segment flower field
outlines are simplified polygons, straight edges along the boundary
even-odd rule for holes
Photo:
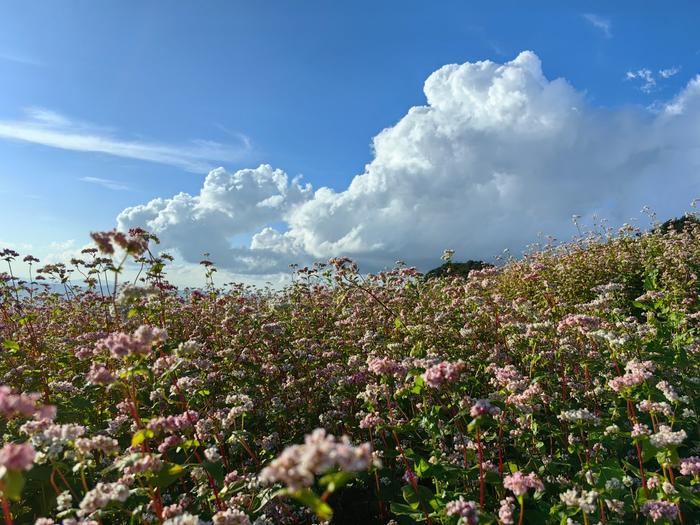
[[[689,220],[683,230],[619,231],[588,235],[563,246],[546,246],[498,267],[472,271],[468,277],[422,278],[415,269],[399,265],[391,271],[366,276],[347,258],[296,270],[293,283],[280,291],[217,283],[214,265],[203,260],[204,288],[179,291],[167,282],[169,255],[158,253],[157,240],[143,231],[93,233],[97,247],[69,266],[49,265],[10,250],[0,252],[5,267],[0,278],[0,483],[4,524],[306,524],[493,524],[700,523],[700,455],[698,433],[700,366],[700,226]],[[120,274],[125,263],[142,269],[135,283],[122,285]],[[31,266],[30,282],[17,281],[14,268],[21,258]],[[42,283],[60,284],[64,293],[56,293]]]

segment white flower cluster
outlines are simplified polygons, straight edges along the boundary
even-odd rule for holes
[[[660,425],[658,432],[650,436],[650,441],[652,445],[658,448],[664,448],[668,446],[678,446],[684,441],[687,436],[686,432],[683,430],[673,432],[669,426],[665,425]]]
[[[591,413],[586,407],[582,409],[578,409],[563,411],[561,413],[558,417],[562,421],[573,423],[578,423],[589,422],[597,426],[600,422],[600,418]]]
[[[85,427],[80,425],[70,424],[59,425],[44,421],[33,421],[25,423],[21,428],[23,432],[30,435],[30,440],[36,449],[42,452],[42,457],[57,458],[64,450],[67,446],[69,441],[74,441],[82,437],[85,433]]]
[[[270,483],[281,482],[285,484],[292,490],[298,490],[312,485],[314,481],[314,476],[324,473],[336,467],[346,471],[355,472],[364,470],[374,463],[370,443],[364,443],[356,447],[351,444],[347,436],[338,439],[321,428],[314,430],[312,434],[306,436],[304,444],[287,447],[283,452],[266,467],[262,471],[259,476],[261,481]]]
[[[596,502],[597,504],[598,493],[594,491],[588,491],[582,490],[580,495],[578,489],[570,489],[560,494],[560,500],[566,505],[570,507],[578,507],[585,513],[589,514],[595,512],[597,508]]]
[[[80,504],[80,509],[77,514],[82,517],[90,514],[104,507],[112,501],[124,502],[130,495],[129,489],[126,485],[119,483],[98,483],[95,488],[86,493]]]
[[[236,419],[245,413],[253,410],[254,405],[250,397],[244,394],[234,394],[227,396],[226,403],[232,406],[223,422],[223,426],[227,429],[234,425]]]
[[[163,525],[202,525],[203,523],[198,516],[188,513],[184,513],[177,516],[170,518],[163,522]]]
[[[213,525],[250,525],[250,520],[246,514],[237,509],[226,509],[228,510],[217,512],[212,519]]]
[[[79,438],[75,440],[75,447],[82,455],[87,454],[93,451],[99,451],[105,454],[112,454],[119,451],[119,444],[117,440],[104,435],[98,435],[91,438]]]

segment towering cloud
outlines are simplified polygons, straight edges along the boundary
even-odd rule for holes
[[[178,249],[191,262],[204,251],[215,253],[219,264],[237,272],[270,273],[290,264],[344,254],[358,259],[364,269],[377,269],[399,259],[424,267],[434,264],[444,247],[455,248],[459,257],[488,258],[507,248],[516,251],[537,239],[538,232],[567,237],[571,232],[571,215],[600,215],[620,223],[637,214],[641,205],[650,205],[661,214],[680,214],[698,193],[700,153],[700,77],[693,80],[677,97],[655,110],[633,107],[612,109],[591,107],[584,95],[563,79],[549,80],[544,76],[539,58],[528,50],[504,65],[488,61],[443,66],[425,81],[426,106],[412,107],[398,123],[374,137],[374,158],[343,192],[322,187],[314,192],[266,165],[230,174],[221,169],[210,172],[198,197],[182,194],[124,210],[117,220],[122,228],[139,224],[161,235],[166,246]],[[231,238],[247,233],[247,247],[232,248]]]
[[[117,218],[118,228],[124,230],[134,226],[143,227],[160,237],[164,247],[176,249],[189,262],[198,262],[207,251],[223,266],[244,273],[273,273],[284,269],[285,264],[274,249],[259,248],[254,250],[232,247],[231,240],[238,236],[249,239],[251,234],[269,224],[285,220],[291,209],[311,197],[311,187],[301,185],[297,179],[289,181],[286,174],[267,165],[262,165],[255,169],[244,169],[231,174],[220,168],[211,171],[206,177],[199,194],[195,196],[183,193],[167,199],[155,199],[146,204],[127,208]]]

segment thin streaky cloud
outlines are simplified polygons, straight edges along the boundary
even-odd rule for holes
[[[229,129],[225,126],[219,123],[214,123],[214,126],[226,134],[238,140],[243,144],[246,149],[252,149],[252,140],[248,136],[243,133],[237,131],[233,131]]]
[[[29,56],[7,52],[0,51],[0,61],[10,62],[23,65],[39,67],[45,65],[41,61]]]
[[[212,141],[195,140],[183,145],[123,139],[106,129],[75,121],[59,113],[42,108],[30,108],[25,111],[24,118],[17,120],[0,120],[0,139],[16,140],[66,150],[99,153],[175,166],[196,173],[205,173],[215,167],[216,162],[234,162],[242,160],[251,152],[252,147],[249,141],[240,139],[238,144],[224,144]]]
[[[603,17],[599,15],[593,14],[588,13],[581,16],[594,27],[603,32],[606,38],[612,38],[612,23],[610,19]]]
[[[132,189],[127,185],[115,180],[96,177],[87,176],[79,179],[80,181],[101,186],[107,189],[117,191],[128,191]]]

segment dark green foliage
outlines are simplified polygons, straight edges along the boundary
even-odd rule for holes
[[[473,260],[468,260],[465,262],[459,262],[455,263],[451,262],[446,263],[437,268],[431,270],[424,275],[426,279],[449,276],[458,276],[466,278],[472,270],[480,270],[493,267],[493,265],[483,261]]]
[[[676,233],[680,233],[686,229],[692,229],[695,225],[700,225],[700,221],[696,216],[687,214],[679,218],[673,218],[666,221],[653,230],[665,234],[671,231],[675,231]]]

